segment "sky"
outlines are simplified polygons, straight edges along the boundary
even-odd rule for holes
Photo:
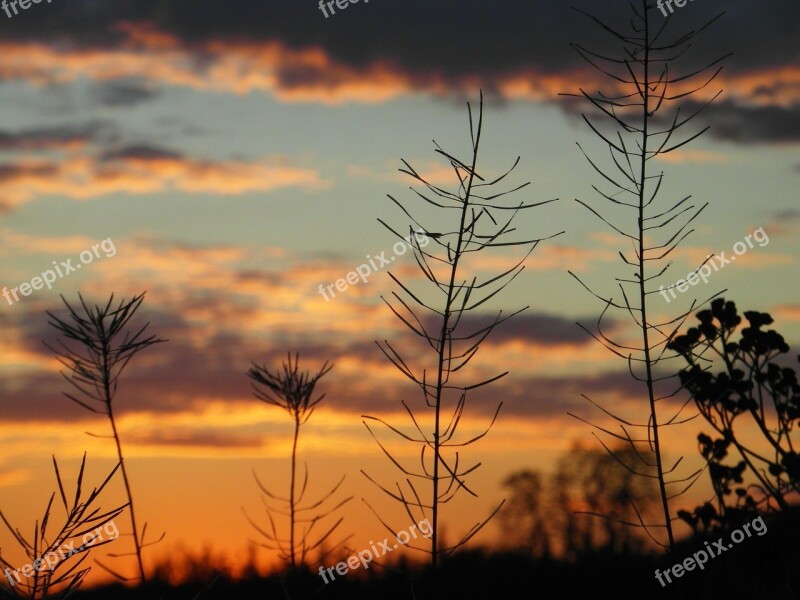
[[[471,479],[480,496],[447,508],[443,520],[454,537],[502,500],[501,480],[518,468],[549,470],[575,440],[597,445],[590,427],[566,413],[601,418],[581,394],[635,416],[645,414],[645,392],[626,367],[575,323],[593,327],[603,307],[568,271],[603,293],[614,294],[614,278],[626,273],[617,253],[629,248],[579,202],[596,202],[591,186],[604,184],[575,143],[595,157],[606,152],[580,115],[587,107],[564,95],[600,89],[607,83],[570,45],[606,48],[607,39],[582,9],[613,22],[626,21],[628,2],[370,0],[323,12],[313,0],[255,2],[48,0],[0,17],[0,285],[13,289],[65,261],[80,267],[14,302],[0,298],[0,509],[15,524],[30,523],[40,515],[55,484],[50,455],[73,477],[85,450],[92,480],[99,483],[115,462],[110,440],[107,422],[65,399],[59,364],[44,343],[57,340],[46,315],[83,296],[92,303],[147,292],[136,321],[167,341],[136,356],[121,381],[115,408],[140,516],[164,541],[147,551],[148,566],[181,548],[209,548],[237,563],[244,559],[248,542],[259,538],[243,514],[266,522],[253,472],[271,489],[286,489],[292,424],[285,413],[254,398],[245,372],[253,361],[276,369],[289,352],[299,352],[301,369],[318,370],[326,360],[335,365],[318,386],[327,396],[300,436],[301,460],[308,462],[312,490],[319,493],[346,475],[343,531],[354,549],[386,534],[364,501],[404,526],[404,517],[360,471],[390,485],[398,476],[364,425],[363,414],[408,426],[400,400],[419,399],[374,343],[390,339],[422,365],[432,360],[412,346],[409,332],[382,300],[398,289],[389,272],[403,281],[424,282],[411,253],[394,256],[396,239],[377,219],[406,230],[408,219],[387,194],[410,208],[417,198],[403,169],[403,159],[437,185],[453,186],[453,173],[432,142],[463,158],[470,150],[467,101],[476,109],[481,89],[485,100],[479,171],[499,176],[520,157],[510,183],[532,183],[510,197],[515,203],[559,199],[518,216],[515,227],[529,239],[562,234],[537,244],[519,276],[473,318],[475,324],[498,312],[529,308],[493,333],[475,357],[477,376],[509,370],[509,375],[468,398],[462,434],[479,433],[502,401],[500,416],[487,437],[465,453],[482,466]],[[722,290],[742,310],[768,311],[795,352],[800,338],[798,264],[800,221],[800,6],[785,1],[690,2],[668,18],[675,31],[696,29],[724,8],[725,15],[704,31],[681,66],[691,71],[732,52],[711,84],[679,103],[689,113],[723,91],[695,122],[706,134],[656,161],[654,169],[664,171],[663,203],[691,194],[695,207],[707,204],[673,258],[666,284],[686,276],[709,255],[732,251],[749,234],[758,242],[675,300],[650,299],[654,316],[667,319]],[[396,261],[328,299],[320,291],[382,252]],[[696,424],[667,435],[668,456],[697,462]],[[521,255],[512,247],[486,256],[476,267],[480,273],[500,273]],[[606,317],[607,332],[632,336],[623,314]],[[498,532],[490,526],[475,541],[494,544]],[[395,453],[413,462],[415,450],[396,443]],[[124,496],[116,481],[108,505]]]

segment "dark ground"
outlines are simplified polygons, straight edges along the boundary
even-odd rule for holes
[[[747,599],[798,600],[800,594],[800,520],[796,516],[773,523],[762,537],[750,537],[719,556],[709,560],[703,571],[695,569],[661,588],[654,575],[656,567],[664,571],[704,546],[697,541],[680,544],[671,556],[612,555],[598,551],[573,563],[534,558],[516,553],[488,553],[480,551],[463,551],[445,563],[440,570],[437,600],[510,600],[591,598],[604,595],[619,600],[644,598],[686,600],[730,600]],[[306,573],[294,578],[255,578],[234,582],[219,577],[209,588],[210,574],[205,581],[176,587],[154,583],[145,590],[115,586],[82,592],[72,597],[78,600],[190,600],[194,599],[325,600],[428,600],[429,572],[409,568],[401,563],[393,566],[393,571],[372,569],[341,577],[326,585],[317,573]]]

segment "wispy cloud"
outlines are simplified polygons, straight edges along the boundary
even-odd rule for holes
[[[266,192],[289,187],[319,189],[327,185],[314,169],[292,164],[286,157],[274,156],[258,161],[228,160],[211,160],[187,155],[168,149],[148,145],[126,146],[100,152],[79,152],[89,141],[89,135],[66,131],[56,136],[52,130],[31,131],[9,135],[6,139],[7,145],[33,150],[69,150],[63,157],[23,155],[0,165],[0,201],[7,210],[43,196],[54,195],[79,200],[85,200],[116,193],[139,195],[171,191],[219,195],[234,195],[252,192]]]
[[[722,164],[728,162],[728,157],[724,154],[719,152],[704,150],[680,149],[666,154],[660,155],[658,159],[665,162],[676,163],[716,164]]]

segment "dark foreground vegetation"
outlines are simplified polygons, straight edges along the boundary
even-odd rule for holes
[[[520,552],[463,551],[444,562],[439,571],[438,599],[511,600],[537,598],[589,598],[607,596],[617,599],[664,598],[708,600],[750,598],[786,600],[800,597],[800,546],[797,542],[800,531],[800,511],[792,510],[766,519],[767,534],[747,538],[720,556],[709,560],[702,571],[696,569],[662,587],[654,577],[655,569],[666,570],[704,546],[702,539],[677,544],[674,554],[665,556],[593,551],[568,562],[545,557],[539,559]],[[325,586],[318,574],[305,571],[292,578],[275,575],[233,581],[224,576],[197,573],[194,580],[174,587],[155,578],[144,588],[131,589],[118,585],[79,592],[74,598],[82,600],[144,600],[243,599],[307,600],[315,599],[358,600],[365,599],[405,600],[426,598],[427,571],[413,569],[401,562],[388,569],[371,569],[365,573],[349,574]],[[707,539],[711,545],[721,535],[728,543],[729,535],[716,533]]]

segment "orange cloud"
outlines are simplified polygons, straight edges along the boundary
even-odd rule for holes
[[[29,480],[30,480],[33,474],[32,471],[20,469],[13,469],[11,470],[0,470],[0,487],[11,486],[15,486],[24,483]]]
[[[215,162],[166,153],[162,156],[118,156],[102,158],[83,156],[70,156],[60,161],[37,158],[24,157],[0,166],[0,180],[3,184],[0,199],[8,207],[15,207],[39,197],[48,195],[65,196],[73,199],[84,200],[115,193],[149,194],[173,190],[184,192],[232,195],[254,192],[266,192],[285,187],[319,188],[325,185],[315,170],[289,165],[285,159],[276,157],[267,158],[261,162],[223,161]]]
[[[538,245],[524,263],[525,268],[538,271],[552,271],[565,272],[567,269],[578,272],[588,271],[599,263],[607,263],[615,260],[616,253],[606,249],[587,249],[571,246],[557,244],[551,241]],[[519,260],[512,257],[495,255],[496,256],[479,256],[471,257],[470,266],[476,270],[501,272],[511,267]]]
[[[693,269],[698,268],[710,253],[719,256],[724,252],[726,261],[735,256],[736,265],[751,268],[796,264],[796,258],[792,255],[767,251],[766,244],[763,248],[756,242],[751,239],[753,246],[740,255],[736,255],[732,249],[717,250],[707,247],[688,246],[676,248],[668,257],[674,260],[680,260],[686,265]],[[714,258],[714,264],[720,265],[720,259]]]
[[[800,321],[800,304],[783,304],[775,307],[770,313],[776,321]]]
[[[718,152],[699,150],[681,149],[665,154],[659,155],[658,158],[664,162],[675,163],[700,163],[704,164],[713,163],[719,164],[727,162],[727,156]]]

